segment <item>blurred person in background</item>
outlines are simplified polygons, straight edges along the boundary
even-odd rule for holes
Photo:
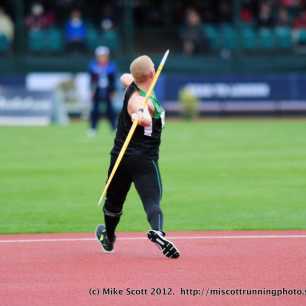
[[[272,4],[268,1],[262,1],[264,2],[260,3],[259,12],[257,19],[257,25],[260,27],[270,27],[274,26],[274,21],[272,9]]]
[[[7,41],[11,43],[14,37],[14,25],[10,17],[6,14],[4,10],[0,7],[0,36],[3,36]]]
[[[103,32],[106,32],[113,31],[113,23],[111,19],[109,18],[104,18],[103,20],[102,18],[101,24],[101,28]]]
[[[70,17],[66,24],[65,29],[65,37],[67,46],[67,50],[75,52],[84,51],[86,48],[85,44],[86,32],[86,26],[82,18],[82,15],[80,10],[78,9],[74,9],[71,13]]]
[[[101,21],[101,25],[102,33],[103,40],[113,52],[117,50],[118,50],[119,42],[119,40],[117,32],[114,28],[114,26],[112,21],[110,18],[106,18]]]
[[[115,15],[115,10],[111,1],[109,2],[111,3],[103,3],[103,5],[99,8],[101,9],[99,17],[101,22],[102,21],[105,19],[111,19],[111,21],[114,21]]]
[[[186,19],[185,24],[181,33],[181,37],[183,41],[183,52],[187,55],[191,55],[203,51],[208,48],[207,40],[202,29],[202,24],[201,19],[199,13],[195,9],[191,8],[186,11]]]
[[[295,42],[296,43],[300,45],[306,45],[306,39],[305,35],[306,31],[306,9],[305,9],[301,11],[298,16],[293,22],[293,39]],[[302,38],[301,34],[304,34]]]
[[[42,4],[37,2],[32,5],[30,15],[27,16],[26,19],[25,23],[29,30],[40,30],[51,26],[54,25],[55,21],[54,15],[50,12],[45,12],[44,8]]]
[[[276,24],[280,27],[286,27],[290,26],[290,21],[287,8],[281,7],[278,11],[277,20]]]
[[[109,58],[110,52],[108,48],[104,46],[101,46],[96,49],[95,53],[96,59],[91,62],[89,66],[90,82],[91,86],[92,98],[92,102],[90,116],[90,128],[88,134],[90,136],[95,136],[97,130],[100,114],[100,107],[104,105],[107,119],[108,119],[111,125],[112,130],[116,130],[116,114],[112,101],[115,93],[116,73],[116,67],[115,63],[111,62]]]
[[[219,22],[222,23],[228,23],[232,22],[232,10],[231,5],[228,0],[224,1],[224,0],[220,2],[219,3],[218,12]]]
[[[294,21],[293,25],[294,29],[298,30],[302,29],[306,29],[306,10],[302,10],[304,11],[301,11],[297,18]]]
[[[247,24],[252,24],[254,19],[254,13],[251,8],[249,3],[248,2],[244,2],[241,7],[240,13],[240,17],[241,21]]]
[[[280,0],[281,4],[287,8],[291,9],[294,8],[292,9],[296,8],[300,8],[299,7],[303,1],[299,0],[281,0],[281,2]]]

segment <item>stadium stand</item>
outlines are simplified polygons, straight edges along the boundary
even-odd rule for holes
[[[65,62],[64,69],[80,70],[80,66],[73,59],[68,63],[65,59],[67,53],[77,53],[87,61],[96,47],[102,45],[109,47],[113,56],[127,60],[133,54],[141,52],[159,53],[163,51],[166,46],[171,49],[173,61],[176,61],[177,69],[187,67],[199,68],[197,57],[222,58],[229,60],[233,58],[241,58],[246,63],[249,56],[272,55],[274,51],[279,51],[282,55],[291,56],[293,62],[297,54],[301,55],[306,53],[306,0],[300,0],[291,1],[287,0],[234,0],[228,1],[220,0],[216,1],[210,0],[205,1],[195,0],[190,3],[183,0],[173,1],[148,1],[138,2],[133,0],[127,1],[107,1],[93,0],[90,6],[83,0],[56,1],[38,0],[12,0],[3,2],[3,12],[12,20],[15,27],[14,36],[10,39],[0,33],[0,52],[2,57],[16,53],[23,58],[37,53],[41,56],[49,56],[58,62],[55,67],[60,67]],[[81,49],[68,48],[66,27],[75,9],[79,10],[85,30]],[[216,71],[220,69],[213,62],[205,61],[206,69],[214,66]],[[229,67],[235,68],[236,63],[222,66],[225,70]],[[180,60],[181,56],[186,56],[185,61]],[[223,58],[224,53],[229,56]],[[2,65],[8,64],[4,60]],[[27,64],[32,64],[26,59]]]

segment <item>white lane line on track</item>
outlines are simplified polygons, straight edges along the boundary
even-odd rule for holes
[[[306,239],[306,234],[291,234],[267,235],[263,234],[261,235],[214,235],[192,236],[170,236],[169,239],[178,240],[205,240],[226,239],[293,239],[291,238],[298,239]],[[93,238],[83,238],[48,238],[26,239],[0,239],[0,244],[28,243],[38,243],[59,242],[74,242],[89,241],[93,241],[97,239]],[[118,237],[117,240],[147,240],[147,237]]]

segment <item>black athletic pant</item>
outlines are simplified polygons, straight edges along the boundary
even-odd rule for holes
[[[158,164],[156,161],[145,158],[141,156],[125,156],[122,160],[108,189],[104,206],[104,214],[107,233],[110,238],[114,237],[115,229],[119,221],[125,199],[132,183],[134,184],[143,204],[143,206],[152,229],[156,230],[163,231],[163,215],[160,206],[160,202],[162,195],[162,184]],[[109,176],[116,158],[112,157],[108,174]]]
[[[113,130],[117,129],[116,128],[116,114],[110,98],[103,100],[96,98],[94,98],[90,115],[90,125],[92,129],[97,129],[98,124],[100,115],[100,105],[104,103],[106,104],[106,116],[110,123]]]

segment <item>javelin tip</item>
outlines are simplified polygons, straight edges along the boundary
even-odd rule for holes
[[[163,66],[165,63],[170,51],[168,48],[163,57],[160,65]]]

